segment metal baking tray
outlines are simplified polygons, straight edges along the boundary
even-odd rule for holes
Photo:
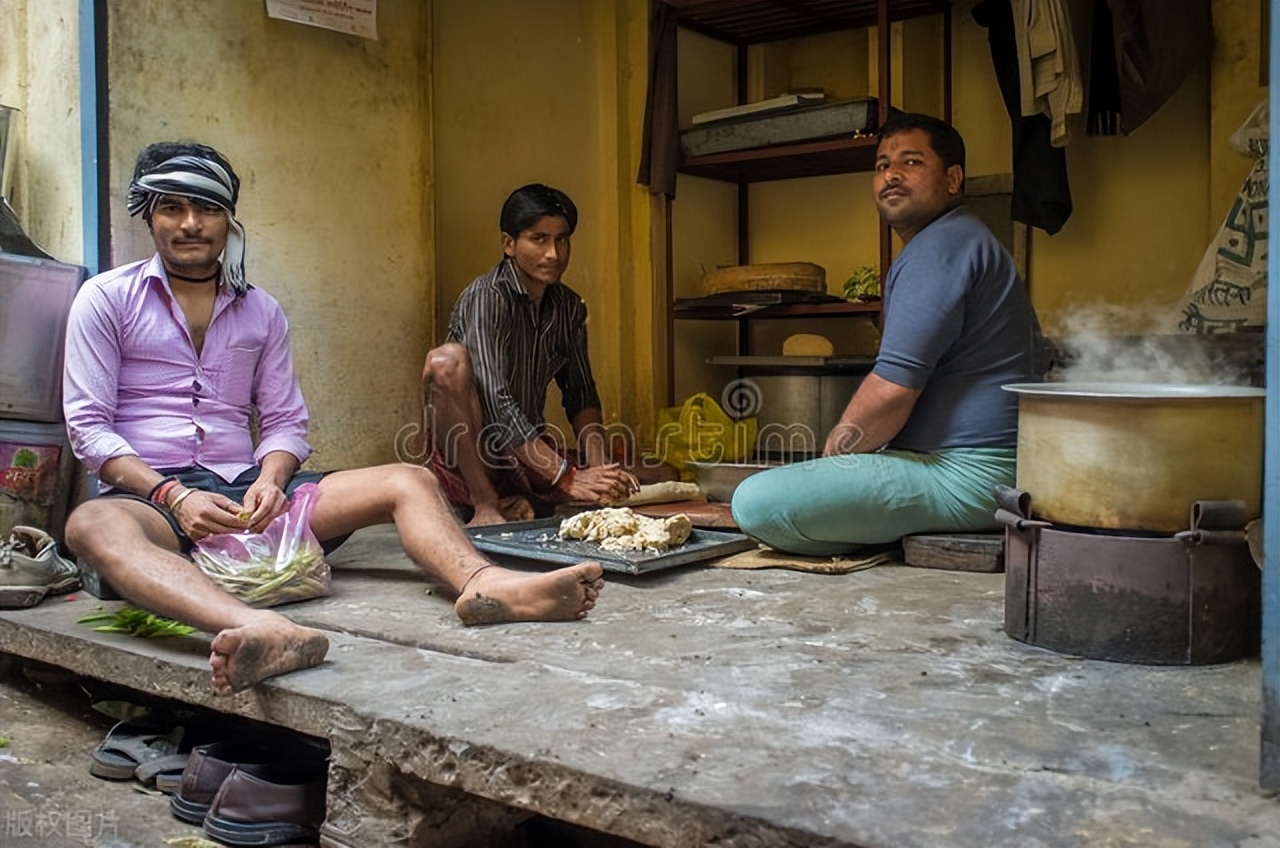
[[[553,517],[544,519],[473,528],[466,531],[477,548],[487,553],[536,562],[570,565],[586,560],[598,561],[608,571],[638,574],[707,560],[755,548],[757,543],[742,534],[694,528],[687,543],[669,551],[606,551],[596,542],[560,539],[557,534],[563,517]]]

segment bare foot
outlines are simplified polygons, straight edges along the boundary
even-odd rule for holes
[[[227,696],[249,688],[268,678],[292,671],[317,665],[324,659],[329,645],[327,636],[321,631],[297,625],[283,616],[271,612],[268,617],[242,626],[221,631],[212,641],[210,663],[213,670],[212,681],[217,694]]]
[[[507,519],[497,504],[490,505],[475,505],[473,517],[465,524],[469,527],[489,526],[506,523]]]
[[[526,621],[566,621],[584,618],[593,607],[604,583],[602,566],[595,562],[585,562],[546,573],[528,574],[491,565],[474,573],[455,604],[455,611],[466,626]]]
[[[507,521],[524,521],[533,520],[536,516],[534,509],[528,500],[521,496],[511,496],[503,499],[499,502],[499,507],[502,514]]]
[[[515,521],[533,520],[536,516],[533,508],[528,500],[520,496],[510,496],[499,500],[494,504],[487,504],[474,506],[475,513],[472,518],[466,525],[470,527],[487,526]]]

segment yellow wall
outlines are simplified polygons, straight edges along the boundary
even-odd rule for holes
[[[182,3],[118,0],[110,6],[111,183],[113,252],[116,265],[148,255],[153,248],[143,222],[127,217],[122,200],[137,152],[153,140],[194,138],[213,145],[229,157],[242,179],[238,216],[247,229],[248,278],[279,299],[289,317],[295,362],[311,412],[312,468],[343,468],[395,460],[397,431],[421,420],[419,374],[435,318],[428,90],[428,5],[412,0],[384,0],[378,4],[378,41],[268,18],[261,0]]]
[[[29,236],[54,258],[71,263],[83,263],[80,145],[77,0],[7,0],[0,5],[0,104],[21,110],[15,120],[16,147],[8,197]]]
[[[564,190],[576,203],[580,216],[566,281],[588,304],[591,358],[607,422],[622,422],[646,432],[652,429],[655,385],[652,339],[661,315],[655,293],[650,244],[652,202],[635,181],[646,69],[646,4],[640,0],[605,2],[498,0],[435,0],[433,21],[434,71],[437,272],[440,281],[436,338],[442,341],[452,303],[470,281],[493,266],[501,257],[499,213],[506,195],[525,183],[542,182]],[[548,420],[569,432],[554,385],[547,404]]]
[[[299,371],[312,408],[317,468],[391,460],[399,428],[418,420],[418,372],[425,349],[440,339],[456,292],[499,257],[497,213],[506,192],[527,181],[544,180],[571,192],[583,212],[568,280],[590,304],[592,354],[609,419],[650,428],[656,399],[664,393],[663,219],[658,205],[635,182],[647,54],[645,0],[381,0],[377,42],[266,18],[261,0],[182,4],[145,0],[112,0],[110,22],[112,236],[116,262],[132,260],[151,250],[145,228],[123,215],[122,194],[133,157],[144,142],[167,137],[200,137],[231,155],[246,180],[240,214],[248,228],[250,275],[282,301],[291,317]],[[1267,89],[1258,85],[1259,5],[1251,0],[1214,0],[1216,52],[1211,68],[1198,69],[1154,118],[1130,137],[1075,137],[1067,151],[1076,211],[1060,235],[1034,234],[1030,279],[1033,298],[1050,333],[1060,331],[1070,310],[1107,303],[1135,307],[1133,320],[1179,298],[1249,165],[1226,141]],[[19,166],[11,198],[32,235],[59,258],[81,261],[76,0],[2,0],[0,9],[0,102],[22,108]],[[855,266],[876,262],[876,227],[867,174],[756,185],[751,188],[753,261],[809,259],[827,266],[832,291]],[[957,0],[954,13],[954,121],[968,141],[970,174],[1008,171],[1011,139],[983,31],[969,16],[975,0]],[[682,176],[673,213],[676,294],[697,295],[702,269],[735,261],[736,220],[732,186]],[[832,34],[799,49],[754,51],[752,87],[762,93],[785,76],[795,84],[829,85],[842,95],[874,89],[875,50],[866,35]],[[682,119],[734,99],[733,51],[710,40],[681,32]],[[732,326],[712,322],[680,322],[676,333],[678,396],[733,374],[701,364],[706,355],[733,352]],[[910,105],[934,98],[932,76],[910,62],[894,74]],[[895,34],[895,46],[925,56],[929,28],[909,25]],[[832,69],[830,60],[848,50],[849,67]],[[830,330],[844,345],[853,333]]]

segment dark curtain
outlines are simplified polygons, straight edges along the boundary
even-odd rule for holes
[[[652,0],[650,7],[649,32],[649,59],[647,97],[644,117],[641,159],[637,182],[648,187],[651,193],[675,197],[677,170],[680,164],[677,89],[677,18],[675,9],[660,0]]]

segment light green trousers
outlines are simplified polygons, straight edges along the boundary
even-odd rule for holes
[[[732,499],[732,513],[742,532],[779,550],[805,555],[834,556],[856,550],[860,546],[888,543],[917,532],[972,532],[997,528],[993,490],[997,484],[1015,485],[1015,450],[962,448],[928,453],[888,451],[823,458],[772,469],[749,477],[739,485]]]

